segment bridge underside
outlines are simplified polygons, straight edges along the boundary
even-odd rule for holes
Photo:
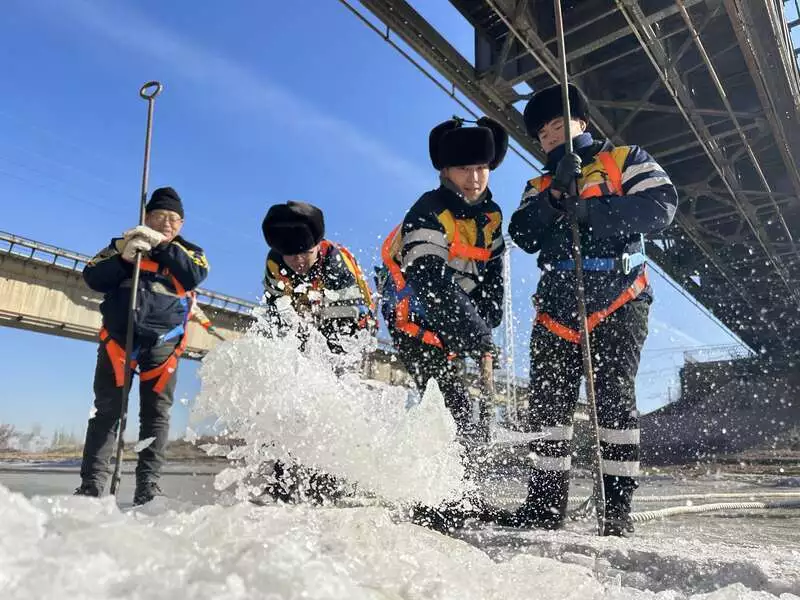
[[[676,280],[753,348],[778,356],[800,352],[800,264],[795,244],[800,228],[800,175],[794,156],[800,149],[798,114],[800,81],[780,2],[751,2],[747,0],[616,0],[563,1],[568,65],[572,79],[590,99],[594,132],[619,144],[641,144],[667,169],[680,190],[681,204],[675,225],[648,245],[648,253]],[[400,0],[361,0],[363,4],[484,112],[504,123],[518,144],[539,159],[543,157],[536,143],[525,134],[520,112],[527,94],[554,84],[558,76],[553,0],[450,0],[475,30],[475,61],[465,59],[407,3]]]

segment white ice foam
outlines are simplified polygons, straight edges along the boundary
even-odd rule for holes
[[[687,596],[677,591],[647,592],[598,579],[590,567],[521,554],[506,562],[496,562],[473,546],[409,524],[394,524],[383,509],[333,509],[275,506],[260,508],[248,504],[178,508],[159,498],[145,511],[120,512],[110,497],[95,499],[70,496],[26,499],[0,485],[0,596],[3,600],[80,599],[154,600],[183,599],[249,599],[446,600],[615,599],[681,600]],[[777,597],[735,584],[711,593],[691,597],[700,600],[769,600]],[[784,593],[781,600],[797,597]]]
[[[238,340],[221,344],[204,359],[200,372],[202,387],[192,412],[192,422],[215,419],[230,437],[245,439],[245,446],[235,449],[231,457],[244,459],[244,466],[221,473],[215,485],[219,490],[243,480],[268,458],[290,459],[343,478],[392,502],[435,504],[462,496],[464,470],[454,422],[435,383],[430,383],[421,402],[407,408],[407,389],[363,379],[350,371],[358,362],[358,352],[342,356],[331,356],[324,342],[312,334],[305,351],[300,353],[295,335],[273,338],[250,332]],[[238,494],[242,498],[247,489],[240,487]]]

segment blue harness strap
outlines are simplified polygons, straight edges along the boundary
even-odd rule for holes
[[[601,258],[587,257],[583,259],[583,269],[586,271],[603,272],[611,272],[618,271],[627,275],[636,267],[643,264],[648,260],[643,251],[631,254],[626,253],[622,255],[621,259],[611,258]],[[568,271],[575,270],[575,261],[571,259],[556,262],[553,265],[554,270]]]
[[[184,324],[182,323],[166,333],[159,336],[157,343],[159,345],[179,336],[183,335],[185,328]]]

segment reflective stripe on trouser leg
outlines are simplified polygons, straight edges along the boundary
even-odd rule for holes
[[[569,472],[571,464],[573,430],[572,421],[577,402],[582,371],[579,349],[572,344],[552,334],[542,326],[535,326],[531,336],[531,386],[529,400],[530,431],[542,434],[541,438],[531,442],[531,464],[535,470],[558,472]]]
[[[639,452],[640,444],[639,415],[636,407],[635,384],[642,348],[647,335],[648,302],[636,300],[626,304],[594,330],[592,336],[593,351],[597,357],[595,365],[595,377],[601,445],[602,467],[606,500],[606,518],[611,519],[624,519],[630,512],[633,492],[637,486],[636,478],[639,474]]]
[[[608,475],[630,477],[637,477],[639,473],[639,449],[640,429],[614,429],[601,427],[600,432],[602,463],[602,472]]]

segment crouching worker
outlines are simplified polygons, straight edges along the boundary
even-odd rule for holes
[[[116,238],[87,264],[82,274],[89,287],[105,295],[101,305],[102,323],[94,381],[94,413],[88,423],[81,469],[81,484],[74,494],[97,497],[103,493],[110,471],[110,462],[120,418],[125,362],[125,344],[134,263],[137,252],[142,254],[137,306],[134,315],[134,357],[140,379],[140,423],[139,440],[154,439],[138,456],[134,505],[141,505],[161,493],[158,484],[168,438],[170,414],[177,377],[178,360],[186,345],[186,325],[191,309],[190,293],[207,277],[209,266],[202,249],[179,235],[184,222],[184,210],[180,197],[169,187],[155,190],[146,206],[145,225],[136,227]]]
[[[383,299],[382,311],[398,354],[422,394],[429,379],[434,378],[455,421],[460,438],[471,444],[487,434],[472,420],[472,400],[454,359],[477,358],[485,367],[496,353],[491,331],[502,322],[503,292],[503,255],[502,214],[488,187],[490,172],[500,165],[507,151],[508,135],[497,122],[485,117],[478,120],[476,127],[465,127],[462,120],[448,120],[434,127],[429,136],[429,153],[432,164],[439,174],[439,187],[423,194],[408,211],[402,224],[392,232],[383,245],[384,279],[380,292]],[[466,514],[459,507],[420,508],[416,511],[415,521],[442,530],[459,526]]]
[[[284,324],[282,304],[290,306],[305,324],[314,327],[324,335],[332,352],[343,353],[347,338],[363,330],[373,331],[375,324],[371,291],[353,254],[343,246],[325,238],[324,212],[309,203],[291,201],[271,206],[261,225],[264,237],[270,249],[267,259],[264,280],[265,299],[271,315],[281,328]],[[343,485],[330,475],[314,472],[301,466],[289,467],[277,460],[274,473],[275,483],[268,485],[264,494],[284,502],[310,501],[314,503],[324,503],[343,495]],[[305,335],[300,331],[301,340]]]
[[[375,325],[371,292],[360,267],[354,256],[346,247],[325,239],[324,215],[320,209],[308,203],[291,201],[285,204],[276,204],[270,208],[262,224],[264,237],[270,249],[267,259],[264,280],[265,300],[273,315],[279,316],[282,311],[279,300],[283,298],[306,323],[315,327],[325,336],[332,351],[341,351],[341,341],[361,330],[373,330]]]

